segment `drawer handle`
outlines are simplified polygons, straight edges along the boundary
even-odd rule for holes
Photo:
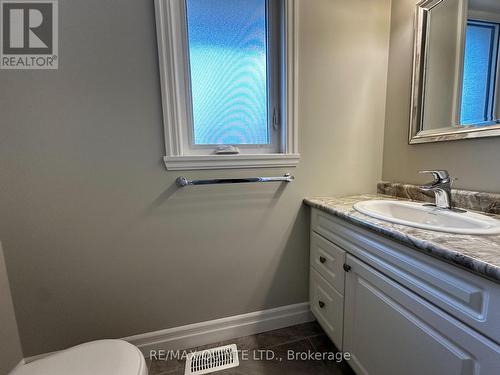
[[[326,258],[325,258],[321,256],[320,255],[319,261],[320,259],[320,263],[324,264],[326,262]]]
[[[318,303],[320,308],[324,308],[325,304],[323,301],[319,301]]]

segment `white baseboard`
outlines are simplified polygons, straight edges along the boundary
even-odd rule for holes
[[[308,303],[300,303],[276,308],[228,317],[215,320],[198,323],[162,330],[122,338],[140,349],[144,356],[149,357],[150,350],[181,350],[260,333],[295,325],[310,322],[314,320]],[[22,361],[23,365],[46,357],[57,352],[41,354],[26,358]]]
[[[21,359],[19,363],[9,372],[9,374],[13,373],[15,370],[22,366],[26,364],[25,359]]]
[[[198,323],[127,337],[123,339],[138,347],[147,358],[151,350],[181,350],[255,334],[299,324],[309,322],[314,320],[308,303],[300,303],[267,310],[238,315],[215,320]]]
[[[28,364],[34,361],[50,356],[59,352],[60,351],[54,351],[52,352],[44,353],[36,355],[29,357],[24,358],[24,359],[22,362],[22,364]]]

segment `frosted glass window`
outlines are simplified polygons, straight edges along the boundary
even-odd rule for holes
[[[193,127],[192,142],[196,145],[215,145],[220,144],[243,145],[252,145],[267,144],[271,143],[268,121],[268,89],[266,0],[186,0],[192,104]]]
[[[479,123],[493,120],[496,75],[498,60],[498,49],[499,37],[498,35],[499,25],[495,24],[479,22],[469,22],[467,28],[465,53],[464,64],[464,73],[462,94],[461,125],[479,124]]]

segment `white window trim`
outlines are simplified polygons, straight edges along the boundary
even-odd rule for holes
[[[189,78],[186,74],[186,69],[179,62],[179,57],[186,58],[186,47],[183,42],[184,36],[178,34],[182,28],[179,19],[174,15],[178,14],[179,0],[155,0],[156,20],[163,113],[164,130],[166,154],[163,159],[168,170],[222,169],[235,168],[286,167],[297,166],[300,156],[298,149],[298,0],[285,0],[285,40],[283,64],[284,68],[283,90],[282,148],[280,153],[268,154],[208,155],[190,155],[185,152],[183,132],[188,129],[188,115],[184,109],[188,96],[186,84]]]

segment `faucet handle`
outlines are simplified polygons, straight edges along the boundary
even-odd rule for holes
[[[422,170],[418,172],[421,174],[432,174],[434,178],[435,182],[443,182],[450,179],[450,176],[447,170]]]

